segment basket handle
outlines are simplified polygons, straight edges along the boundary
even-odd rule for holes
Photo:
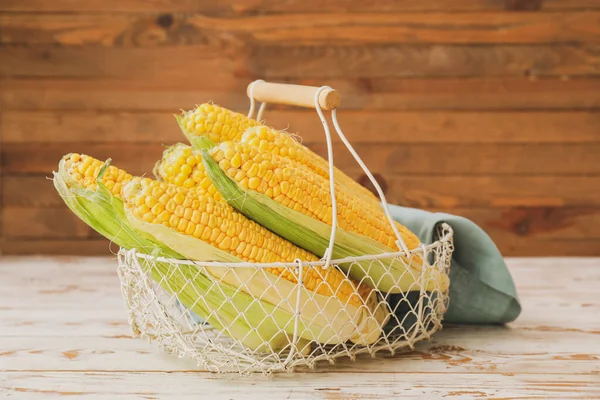
[[[319,87],[311,86],[266,82],[262,80],[258,80],[249,84],[247,88],[247,93],[248,97],[257,101],[265,103],[273,103],[290,105],[308,108],[315,108],[315,95],[320,88]],[[319,93],[319,104],[322,109],[328,111],[335,109],[340,106],[341,97],[338,91],[331,88],[326,88]]]
[[[323,110],[331,111],[331,118],[337,134],[375,187],[378,193],[385,214],[397,238],[396,243],[400,249],[409,254],[409,250],[397,227],[391,214],[383,191],[374,177],[343,133],[337,120],[337,108],[340,102],[340,96],[338,92],[327,86],[318,87],[266,82],[262,80],[256,80],[248,85],[247,94],[250,99],[250,109],[247,118],[254,118],[255,106],[256,101],[261,101],[261,105],[255,119],[261,122],[266,103],[275,103],[291,105],[315,109],[323,126],[326,138],[329,169],[330,194],[332,202],[332,226],[329,244],[324,256],[325,260],[324,270],[329,267],[332,257],[337,228],[337,203],[335,194],[334,167],[331,133],[327,122],[323,114]]]

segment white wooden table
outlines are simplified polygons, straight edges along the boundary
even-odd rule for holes
[[[143,340],[131,338],[116,276],[116,260],[108,258],[19,258],[3,257],[0,262],[0,398],[20,399],[57,398],[114,399],[318,399],[479,398],[600,398],[600,259],[512,259],[508,261],[519,290],[524,309],[520,318],[509,326],[481,327],[448,327],[433,336],[432,342],[421,343],[415,352],[393,357],[323,366],[316,372],[302,372],[286,375],[238,377],[230,376],[220,377],[200,369],[188,362],[163,353]]]

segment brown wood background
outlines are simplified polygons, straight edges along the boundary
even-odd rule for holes
[[[374,1],[258,0],[238,1],[162,0],[0,0],[0,61],[1,253],[107,254],[109,244],[69,213],[48,179],[63,153],[84,152],[99,158],[112,157],[113,163],[135,174],[149,172],[164,144],[183,140],[171,114],[209,100],[239,111],[247,111],[246,85],[254,79],[333,86],[344,95],[339,121],[371,169],[378,174],[392,203],[446,211],[471,218],[487,231],[506,255],[600,255],[600,0],[380,0]],[[266,115],[271,125],[300,133],[311,147],[323,152],[323,134],[314,111],[271,108]],[[357,178],[361,175],[347,153],[337,146],[336,164]]]

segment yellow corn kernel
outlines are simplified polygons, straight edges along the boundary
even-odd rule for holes
[[[284,132],[262,125],[251,127],[245,132],[240,139],[232,139],[247,143],[257,147],[266,152],[288,158],[303,165],[324,178],[329,179],[329,162],[299,142],[293,137]],[[348,176],[339,169],[334,167],[336,182],[369,204],[374,207],[380,207],[379,199],[370,191]]]
[[[126,190],[124,194],[124,205],[131,210],[134,216],[150,223],[164,223],[168,220],[168,226],[182,234],[196,237],[222,250],[241,257],[247,261],[257,263],[274,261],[291,262],[297,259],[308,261],[317,261],[316,257],[286,241],[260,225],[249,220],[222,201],[218,202],[205,195],[200,195],[195,191],[177,187],[173,191],[166,190],[170,185],[164,182],[135,178],[129,187],[153,188],[159,186],[165,189],[165,194],[170,192],[171,198],[168,204],[174,204],[177,196],[185,198],[181,202],[199,206],[196,210],[186,209],[182,211],[183,217],[179,217],[166,207],[157,217],[151,212],[144,214],[140,212],[148,209],[147,197],[151,196],[152,190]],[[360,306],[366,297],[358,296],[356,284],[349,280],[337,268],[331,268],[325,271],[318,267],[304,268],[303,282],[306,288],[327,296],[336,296],[342,300]],[[297,283],[297,276],[287,268],[267,268],[268,272],[279,275],[292,282]],[[160,206],[158,202],[155,207]]]
[[[248,161],[243,165],[249,168],[247,174],[253,177],[237,181],[239,169],[231,168],[224,172],[232,179],[238,182],[239,186],[245,189],[252,190],[265,195],[277,202],[292,209],[330,225],[332,219],[331,212],[330,181],[309,168],[293,160],[270,153],[260,152],[256,147],[244,142],[233,144],[226,142],[214,148],[210,152],[211,156],[219,158],[224,162],[229,158],[248,156]],[[393,249],[397,249],[395,233],[390,225],[386,216],[380,207],[374,207],[368,202],[348,190],[345,186],[336,183],[335,187],[338,206],[338,222],[341,229],[369,237]],[[420,243],[419,238],[403,226],[397,223],[398,228],[410,249],[414,248]],[[266,180],[267,172],[272,172],[272,177],[280,177],[279,183],[271,187]],[[270,168],[263,174],[260,170]],[[382,238],[380,231],[385,233]]]
[[[199,192],[199,194],[212,194],[215,200],[221,200],[221,196],[213,186],[210,180],[207,176],[202,161],[202,155],[198,152],[193,152],[189,146],[179,144],[171,147],[164,152],[161,161],[159,162],[155,171],[161,179],[168,183],[172,183],[178,186],[182,186],[188,189],[193,189]],[[180,166],[178,166],[181,162],[185,163]],[[229,159],[225,161],[229,164]]]
[[[193,110],[183,113],[180,120],[180,125],[186,134],[194,136],[205,136],[217,143],[229,140],[234,140],[240,137],[246,129],[259,124],[257,121],[250,119],[243,115],[231,111],[216,105],[205,103],[200,105]]]
[[[80,183],[85,188],[93,191],[97,190],[97,185],[96,181],[100,170],[105,163],[85,154],[73,154],[65,156],[65,166],[70,175]],[[126,184],[131,181],[132,176],[126,172],[111,165],[106,170],[100,181],[109,191],[114,196],[120,198],[122,185]]]

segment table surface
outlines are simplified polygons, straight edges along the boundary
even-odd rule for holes
[[[581,258],[507,259],[523,304],[523,312],[517,321],[507,326],[449,326],[434,335],[430,342],[421,342],[414,352],[389,357],[323,365],[315,372],[242,377],[228,375],[220,376],[202,370],[186,360],[169,355],[144,340],[131,338],[119,286],[115,258],[47,257],[3,257],[0,262],[0,397],[14,398],[157,399],[239,399],[319,399],[474,398],[600,398],[600,259]]]

